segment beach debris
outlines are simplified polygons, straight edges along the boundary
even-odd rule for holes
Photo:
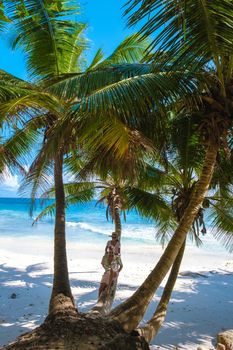
[[[16,293],[12,293],[10,297],[12,299],[16,299],[17,296]]]
[[[220,332],[217,336],[217,341],[218,345],[217,350],[233,350],[233,329],[229,330],[223,332]],[[218,347],[220,346],[225,346],[223,347]]]

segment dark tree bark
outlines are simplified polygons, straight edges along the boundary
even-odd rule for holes
[[[54,238],[54,274],[52,294],[50,299],[49,312],[50,315],[55,313],[63,308],[71,309],[74,308],[74,302],[70,286],[67,260],[66,247],[65,224],[65,198],[62,171],[63,173],[63,153],[61,149],[56,156],[54,160],[54,179],[55,189],[56,211],[55,221]]]
[[[119,241],[121,240],[122,224],[121,226],[120,210],[119,205],[117,202],[114,206],[113,211],[114,209],[114,218],[115,228],[115,232],[117,233]]]

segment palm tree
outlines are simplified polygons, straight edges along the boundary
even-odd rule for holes
[[[207,219],[210,224],[212,233],[217,239],[222,240],[226,248],[231,252],[233,248],[232,241],[233,243],[233,219],[231,207],[232,200],[231,195],[231,190],[230,189],[232,181],[228,182],[228,186],[227,192],[221,193],[222,183],[221,176],[218,180],[218,186],[213,181],[210,192],[204,199],[202,208],[200,209],[197,217],[193,225],[191,233],[194,238],[197,245],[203,244],[199,236],[201,234],[199,233],[206,234],[206,229],[205,222]],[[170,273],[159,302],[151,319],[142,327],[138,329],[139,333],[149,342],[156,336],[163,323],[166,316],[168,306],[170,299],[179,271],[185,248],[185,242],[184,242],[172,266]],[[209,212],[206,216],[205,211],[207,207]],[[162,237],[164,240],[164,232],[162,232]],[[218,174],[214,174],[215,178]]]
[[[208,75],[209,79],[208,86],[199,96],[200,104],[191,106],[191,110],[196,111],[197,122],[206,153],[199,179],[194,188],[188,204],[177,228],[163,255],[154,269],[132,297],[110,313],[114,319],[119,321],[127,331],[135,328],[142,317],[154,293],[174,261],[184,242],[186,235],[199,211],[211,181],[215,166],[218,153],[222,145],[226,150],[227,139],[232,125],[231,117],[232,111],[231,105],[232,95],[231,90],[232,52],[232,39],[231,30],[233,26],[233,10],[228,1],[214,2],[191,1],[187,4],[183,2],[170,1],[162,6],[158,0],[151,1],[129,1],[128,11],[133,10],[137,5],[141,5],[130,17],[131,24],[151,13],[150,19],[142,28],[141,32],[145,37],[161,26],[161,30],[155,39],[154,44],[160,48],[159,52],[166,52],[165,59],[166,63],[170,60],[172,67],[181,70],[199,70],[199,75]],[[211,62],[210,71],[205,69],[207,62]],[[153,52],[148,58],[153,58]],[[160,7],[161,11],[155,11]],[[165,22],[166,26],[162,27]]]
[[[69,20],[64,20],[62,16],[69,16],[74,15],[77,10],[68,5],[67,1],[62,1],[54,5],[49,2],[21,1],[15,1],[11,2],[7,2],[7,10],[14,21],[17,33],[14,44],[23,48],[27,55],[27,65],[30,78],[35,81],[33,88],[34,90],[45,91],[43,86],[45,81],[62,73],[71,72],[75,69],[78,60],[82,51],[86,44],[81,34],[86,26]],[[59,146],[53,157],[54,166],[53,170],[54,176],[56,204],[56,214],[54,234],[54,277],[52,294],[50,302],[50,313],[53,314],[62,309],[63,303],[68,304],[70,309],[76,312],[70,287],[67,262],[65,232],[65,198],[63,186],[63,156],[66,151],[64,144]],[[63,113],[65,113],[66,108],[64,102],[55,97],[58,107],[57,112],[51,109],[41,111],[43,121],[39,128],[44,127],[44,142],[46,143],[50,128]],[[32,109],[26,111],[24,102],[23,101],[21,107],[22,113],[28,111],[29,120],[29,124],[35,123],[30,114],[34,115]],[[32,192],[34,196],[36,189],[39,183],[34,183]],[[37,159],[32,166],[30,171],[36,167]],[[20,95],[21,101],[28,97]],[[18,112],[21,110],[18,103]],[[39,113],[39,104],[36,105]]]
[[[76,6],[71,6],[69,1],[58,1],[55,5],[50,2],[29,1],[17,1],[7,2],[7,11],[14,22],[18,33],[15,39],[14,45],[22,47],[26,54],[29,74],[35,84],[24,84],[24,91],[19,90],[19,80],[17,85],[18,89],[10,100],[2,106],[2,112],[8,115],[26,114],[28,119],[25,129],[18,132],[15,138],[21,141],[27,136],[26,131],[30,133],[32,129],[41,129],[46,147],[51,129],[59,119],[68,113],[72,99],[76,100],[78,96],[89,92],[82,90],[83,84],[80,84],[80,94],[71,95],[69,90],[60,88],[60,77],[66,75],[80,78],[80,72],[83,67],[81,55],[88,45],[82,34],[87,25],[70,20],[63,20],[68,16],[72,16],[80,9]],[[69,300],[74,305],[69,282],[66,252],[65,231],[65,196],[63,186],[64,155],[68,153],[72,148],[76,148],[76,138],[74,130],[70,130],[71,148],[64,142],[53,146],[52,154],[48,157],[42,148],[30,169],[26,181],[30,183],[34,181],[32,188],[32,197],[34,197],[39,186],[43,180],[46,171],[52,171],[49,165],[53,159],[54,165],[54,177],[56,208],[54,251],[54,278],[53,289],[50,304],[50,314],[56,313],[56,307],[60,310],[63,303],[59,301],[59,298]],[[104,60],[102,52],[98,50],[91,64],[85,71],[89,72],[99,64],[104,67],[118,62],[135,61],[141,56],[144,50],[144,43],[138,43],[134,35],[121,43],[111,56]],[[58,81],[59,89],[50,88],[54,81]],[[105,83],[98,81],[92,88]],[[44,96],[50,101],[47,105],[43,100]],[[51,105],[51,100],[56,104],[55,109]],[[8,144],[8,149],[14,141],[10,140]],[[123,74],[119,75],[115,79],[120,80]],[[44,155],[47,160],[40,161]],[[89,90],[92,84],[87,83]],[[9,78],[4,78],[9,82]]]
[[[194,123],[187,117],[181,117],[172,121],[171,138],[172,150],[168,156],[168,160],[166,165],[167,171],[163,172],[148,165],[148,168],[139,181],[139,187],[131,187],[128,191],[128,197],[131,205],[137,209],[142,215],[151,218],[155,217],[152,204],[154,195],[156,201],[157,193],[167,202],[168,207],[172,208],[172,212],[165,222],[157,222],[157,238],[164,244],[170,240],[174,226],[174,221],[179,222],[188,203],[199,174],[204,152],[204,148],[198,141],[198,137]],[[229,193],[232,180],[228,177],[223,184],[222,176],[218,172],[214,174],[215,181],[211,185],[211,189],[205,198],[202,206],[199,211],[189,232],[190,237],[195,241],[197,245],[201,244],[200,234],[206,234],[206,228],[205,224],[206,218],[205,210],[208,206],[208,217],[212,219],[211,225],[217,232],[221,232],[222,237],[228,244],[228,248],[232,248],[230,241],[232,238],[233,222],[229,206],[226,204],[230,198]],[[139,328],[140,333],[149,342],[156,336],[165,318],[169,301],[176,281],[183,256],[185,248],[185,241],[174,262],[162,295],[154,314],[144,327]],[[217,213],[216,209],[216,205],[222,208]],[[182,135],[182,139],[177,131],[178,129]],[[222,196],[219,195],[221,187]]]

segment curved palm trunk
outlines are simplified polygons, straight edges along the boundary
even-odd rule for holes
[[[136,328],[142,318],[155,292],[168,272],[184,242],[186,236],[195,218],[202,203],[209,186],[212,176],[216,160],[218,148],[214,145],[209,145],[207,148],[204,164],[200,178],[195,187],[188,206],[186,209],[174,234],[158,263],[135,293],[122,304],[114,309],[110,314],[112,318],[120,322],[126,331],[130,331]]]
[[[168,304],[170,300],[173,289],[177,279],[181,263],[183,258],[185,247],[185,242],[184,242],[175,260],[170,273],[162,294],[161,298],[153,316],[146,324],[146,325],[138,330],[140,334],[145,338],[148,343],[156,336],[165,319],[167,311]]]
[[[74,308],[74,302],[70,287],[68,269],[66,250],[65,225],[65,199],[62,173],[63,169],[63,154],[61,150],[57,155],[54,160],[54,179],[55,189],[56,211],[55,221],[54,238],[54,271],[53,288],[49,308],[49,314],[53,314],[63,309],[68,308]]]

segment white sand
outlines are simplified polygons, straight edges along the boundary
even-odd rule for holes
[[[200,344],[205,346],[205,349],[214,349],[216,334],[223,329],[233,328],[233,256],[226,253],[207,252],[202,248],[188,247],[185,256],[180,272],[190,271],[195,273],[190,276],[180,275],[175,287],[166,321],[161,331],[153,343],[152,350],[178,349],[195,350]],[[53,242],[43,237],[11,238],[0,237],[0,345],[13,341],[17,336],[28,331],[41,323],[46,316],[52,282],[52,266]],[[99,245],[69,243],[68,247],[69,267],[72,290],[79,309],[84,311],[91,307],[96,301],[100,278],[103,271],[100,264],[104,247]],[[119,285],[116,297],[116,304],[130,296],[145,278],[162,253],[162,249],[156,245],[147,246],[125,245],[122,249],[122,258],[124,266],[119,278]],[[151,317],[162,290],[160,287],[144,319]],[[16,299],[11,299],[12,293],[16,293]],[[198,271],[201,275],[196,274]]]

